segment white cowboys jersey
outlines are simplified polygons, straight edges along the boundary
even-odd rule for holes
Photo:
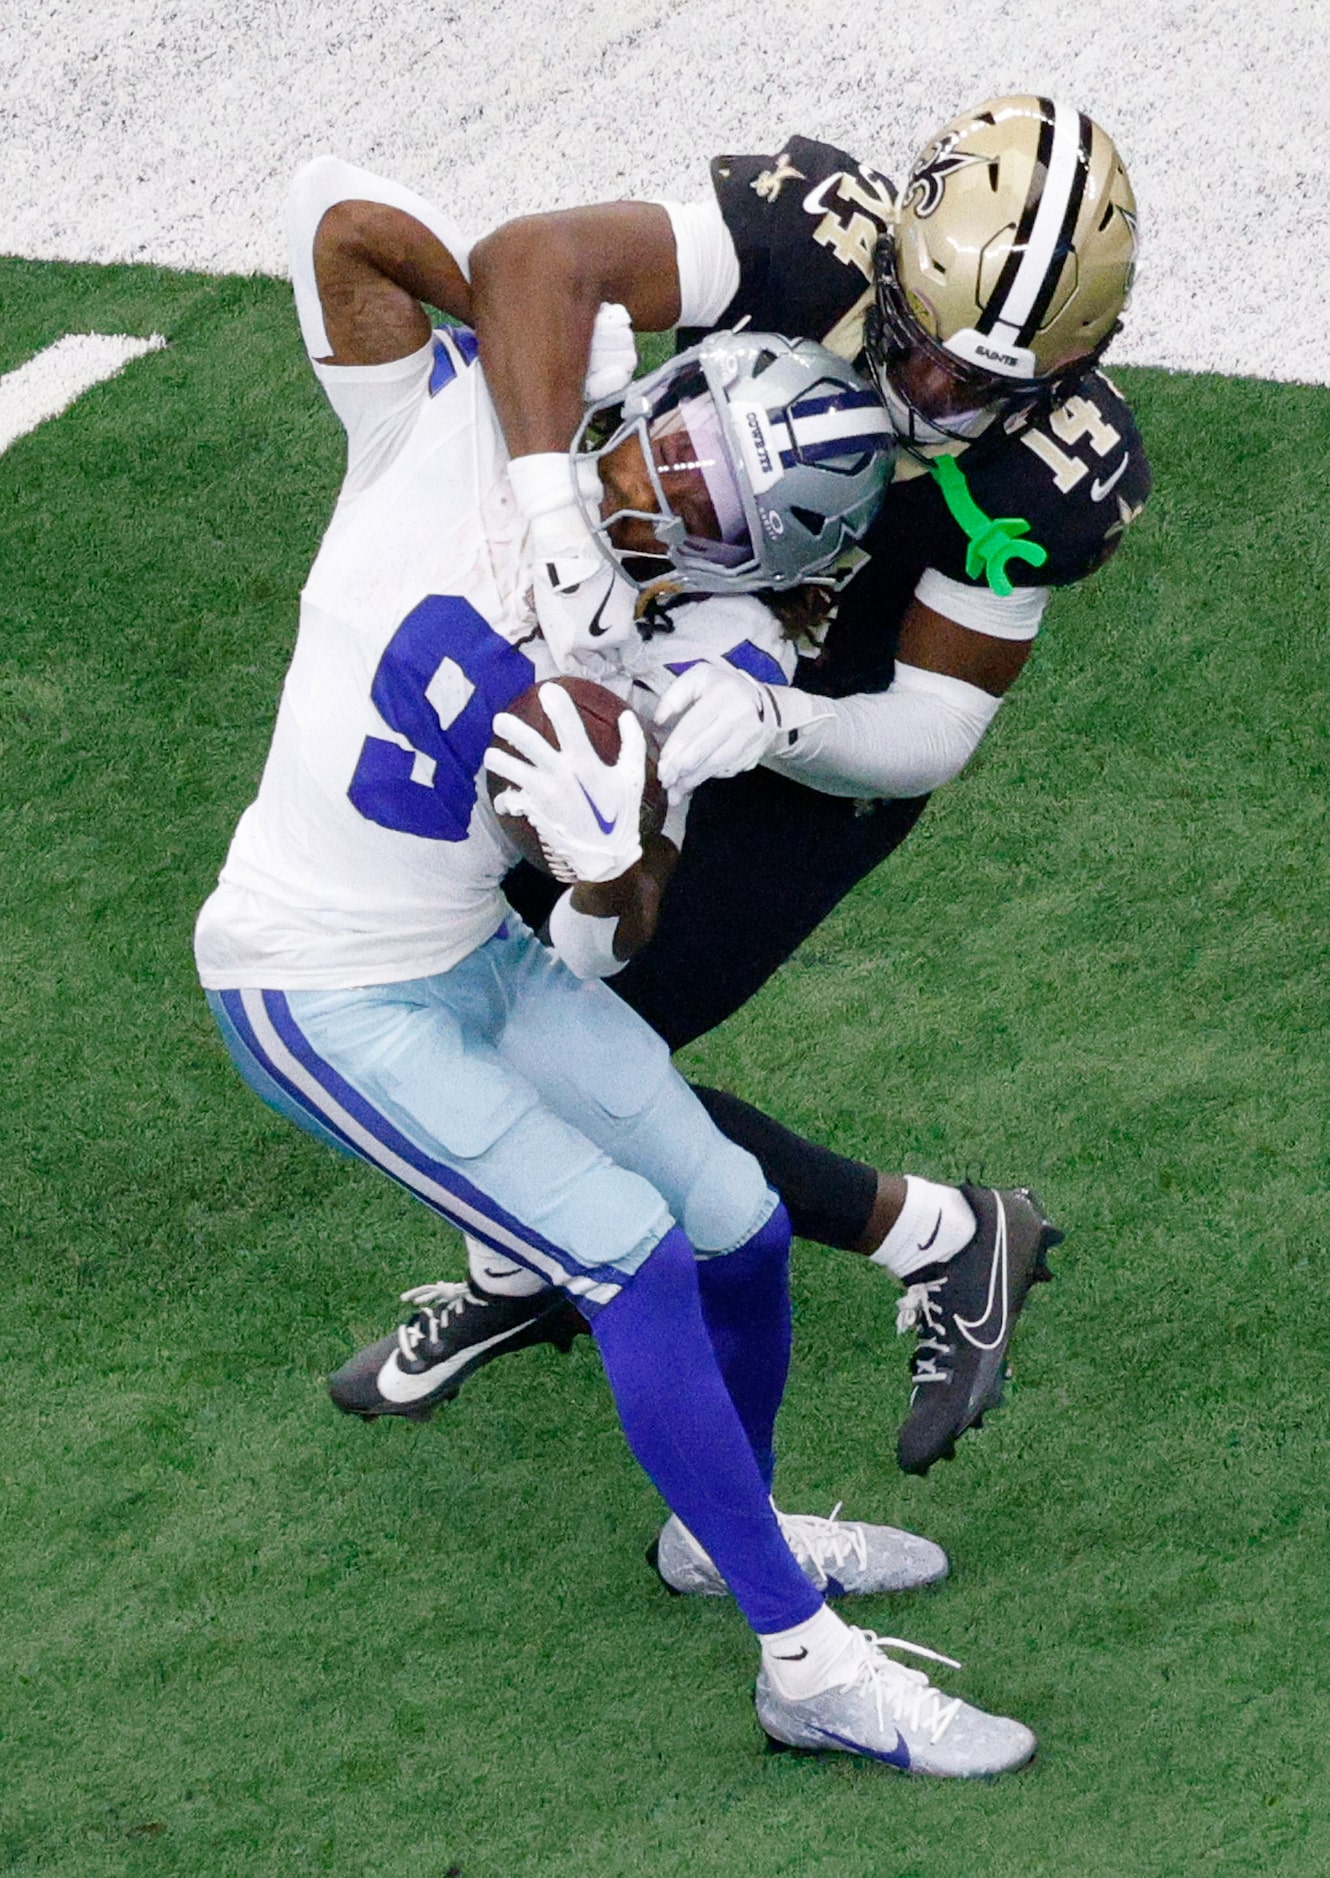
[[[554,669],[529,608],[524,524],[510,493],[503,441],[468,332],[437,333],[423,350],[388,367],[316,368],[348,429],[347,479],[302,595],[298,636],[257,798],[239,823],[217,888],[200,913],[194,942],[201,981],[209,988],[338,989],[408,980],[447,970],[495,933],[508,911],[500,883],[516,858],[490,807],[482,765],[494,714]],[[770,614],[755,601],[723,600],[679,608],[675,631],[633,647],[622,671],[593,674],[651,716],[651,704],[678,671],[702,656],[721,657],[771,683],[789,678],[795,659]],[[714,607],[713,632],[701,623]]]

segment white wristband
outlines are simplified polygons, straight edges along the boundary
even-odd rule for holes
[[[596,916],[583,913],[573,907],[571,889],[556,902],[549,919],[550,940],[553,948],[574,975],[581,979],[604,978],[622,969],[627,961],[615,956],[613,942],[618,926],[618,916]]]
[[[572,460],[566,452],[544,452],[511,459],[508,466],[509,478],[518,507],[527,521],[576,504],[576,489]]]
[[[675,802],[669,804],[660,832],[661,836],[673,846],[677,852],[681,852],[684,838],[691,796],[685,795]]]

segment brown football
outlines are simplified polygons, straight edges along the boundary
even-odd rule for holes
[[[540,683],[556,683],[572,698],[593,747],[604,762],[613,762],[618,756],[620,744],[618,720],[628,706],[610,690],[590,680],[564,676]],[[646,782],[643,795],[641,833],[643,841],[660,831],[667,811],[667,797],[655,774],[658,739],[649,726],[644,726],[647,743]],[[526,859],[546,874],[551,872],[535,829],[523,816],[498,815],[505,833]],[[504,708],[537,731],[550,743],[557,742],[539,696],[539,684],[534,684]],[[486,775],[491,801],[510,784],[487,771]],[[496,736],[493,742],[508,749],[501,738]]]

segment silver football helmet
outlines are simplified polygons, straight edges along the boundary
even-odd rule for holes
[[[834,586],[851,571],[852,551],[872,520],[891,476],[895,449],[889,420],[873,387],[844,361],[813,342],[747,331],[714,333],[615,397],[591,405],[571,446],[580,503],[595,540],[617,569],[641,590],[707,593],[786,589],[811,580]]]

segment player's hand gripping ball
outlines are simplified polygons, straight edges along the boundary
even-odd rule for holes
[[[638,719],[613,692],[589,680],[563,677],[530,687],[495,718],[492,746],[485,755],[489,792],[505,833],[528,861],[559,879],[601,882],[618,878],[641,857],[643,843],[662,828],[668,804],[656,774],[654,738],[649,746]]]

